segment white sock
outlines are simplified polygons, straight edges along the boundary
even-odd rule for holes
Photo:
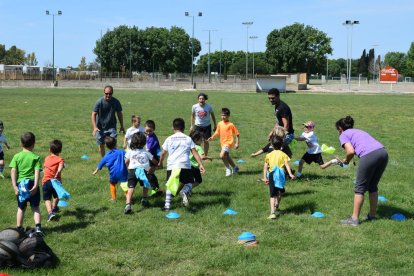
[[[164,207],[168,209],[170,208],[171,201],[172,197],[172,195],[171,191],[167,190],[166,192],[166,196],[165,205]]]

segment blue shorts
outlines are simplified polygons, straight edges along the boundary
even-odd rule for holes
[[[38,188],[35,194],[30,196],[30,197],[23,202],[19,202],[18,194],[16,197],[18,204],[18,208],[22,209],[23,211],[26,207],[28,202],[30,202],[30,206],[33,208],[34,207],[39,207],[40,203],[40,193],[39,188]],[[28,184],[28,189],[32,189],[34,185],[34,180],[30,180]]]
[[[104,141],[105,137],[109,136],[115,138],[116,140],[117,136],[117,132],[115,128],[111,128],[107,130],[102,130],[96,133],[96,143],[99,145],[101,145],[105,143]]]
[[[57,199],[58,197],[56,190],[53,187],[51,180],[46,181],[42,186],[43,194],[43,200],[51,200],[53,195],[53,198]]]

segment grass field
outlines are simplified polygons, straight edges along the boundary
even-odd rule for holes
[[[178,197],[173,202],[173,209],[182,216],[177,220],[168,220],[160,209],[164,199],[151,199],[151,207],[144,209],[139,205],[141,190],[136,191],[132,216],[123,215],[124,197],[119,188],[117,202],[111,203],[106,168],[95,177],[91,175],[100,159],[92,134],[90,117],[93,104],[102,94],[102,90],[58,89],[4,89],[0,90],[0,118],[4,123],[11,150],[4,150],[7,165],[15,153],[20,151],[19,138],[23,131],[35,132],[37,140],[34,152],[44,158],[48,153],[48,142],[56,137],[64,141],[63,156],[68,166],[62,173],[64,186],[72,195],[70,206],[63,209],[57,222],[47,222],[45,209],[42,203],[43,226],[47,234],[45,240],[62,261],[56,269],[35,271],[39,275],[178,275],[220,275],[227,274],[264,275],[319,274],[412,275],[414,268],[414,237],[413,232],[414,202],[412,186],[414,159],[414,148],[412,140],[413,96],[397,95],[294,94],[282,94],[281,99],[290,105],[294,115],[294,125],[297,136],[302,132],[301,123],[311,119],[317,123],[315,129],[320,142],[337,147],[336,155],[343,156],[334,124],[341,117],[352,115],[356,122],[355,127],[366,130],[384,144],[389,151],[390,161],[380,184],[380,193],[389,200],[379,205],[379,221],[362,224],[358,227],[341,226],[339,222],[351,213],[355,167],[351,166],[347,169],[332,167],[322,171],[317,165],[305,166],[304,178],[287,183],[287,192],[281,203],[282,216],[276,221],[266,220],[269,213],[268,187],[256,181],[261,175],[264,155],[251,159],[250,154],[265,144],[267,134],[274,124],[273,107],[268,103],[266,94],[209,92],[209,99],[219,119],[220,108],[225,106],[231,109],[231,119],[240,130],[240,149],[231,152],[235,160],[243,159],[240,174],[225,178],[222,162],[218,159],[205,163],[207,173],[202,184],[194,190],[190,209],[183,208]],[[157,125],[156,131],[161,143],[172,133],[171,122],[176,117],[183,117],[189,126],[191,107],[196,101],[196,92],[160,92],[115,90],[114,96],[123,104],[126,128],[131,114],[140,114],[144,120],[153,119]],[[15,226],[16,202],[9,179],[0,180],[0,229]],[[259,244],[255,247],[243,247],[237,243],[237,236],[246,231],[256,233]],[[293,161],[299,159],[305,151],[304,143],[295,146]],[[403,213],[408,219],[402,223],[388,219],[395,213]],[[211,146],[211,156],[218,157],[219,143],[217,139]],[[29,209],[25,217],[25,226],[33,226],[32,214]],[[2,268],[0,272],[16,275],[27,272]],[[327,216],[319,220],[309,215],[316,211],[323,212]],[[227,208],[232,208],[239,213],[235,216],[222,215]],[[165,169],[157,171],[158,178],[165,183]],[[367,214],[367,203],[363,208],[362,215]],[[85,154],[90,156],[89,160],[80,159]],[[6,168],[5,175],[9,178],[10,170]],[[327,160],[333,156],[323,156]]]

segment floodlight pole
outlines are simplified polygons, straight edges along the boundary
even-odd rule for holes
[[[242,24],[246,26],[247,35],[246,38],[246,81],[248,78],[248,49],[249,33],[248,31],[249,27],[254,23],[251,21],[247,22],[242,22]]]
[[[255,51],[255,39],[259,38],[257,37],[259,36],[252,36],[248,37],[253,41],[253,52],[252,67],[252,77],[254,80],[255,76],[255,61],[254,57]]]
[[[191,66],[191,83],[194,88],[194,81],[194,17],[195,17],[194,15],[190,15],[189,12],[185,12],[185,16],[190,17],[192,17],[192,31],[191,48],[192,55]],[[202,12],[198,12],[198,16],[200,17],[202,16]]]
[[[51,15],[52,17],[52,60],[53,78],[53,85],[57,85],[55,83],[56,79],[56,75],[54,61],[54,17],[56,16],[60,16],[62,15],[62,11],[59,10],[57,13],[50,13],[47,9],[46,11],[46,15]]]
[[[347,64],[348,84],[348,89],[350,92],[351,88],[351,73],[352,55],[352,35],[353,25],[355,24],[359,24],[360,22],[356,20],[347,20],[342,24],[349,30],[350,28],[350,44],[348,39],[349,35],[349,32],[347,35],[347,56],[348,56],[348,52],[349,54],[349,58],[347,57]],[[350,47],[350,51],[348,50],[349,48],[348,47]],[[349,66],[348,64],[349,61]]]
[[[211,40],[211,32],[214,31],[218,31],[216,30],[205,30],[203,31],[208,31],[209,35],[208,46],[208,78],[210,84],[211,82],[211,61],[210,56]]]

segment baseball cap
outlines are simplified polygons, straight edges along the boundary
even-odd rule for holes
[[[315,126],[315,123],[312,121],[308,121],[302,125],[306,126],[304,127],[312,128],[312,130]]]

